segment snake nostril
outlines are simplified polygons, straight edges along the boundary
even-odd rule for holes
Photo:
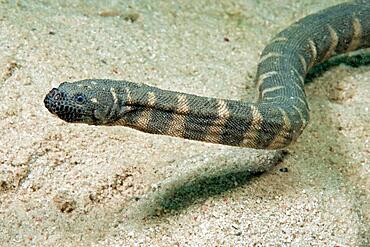
[[[47,97],[50,99],[56,100],[60,100],[62,97],[61,93],[57,88],[53,88],[48,94]]]
[[[55,97],[54,96],[58,91],[58,89],[54,88],[49,92],[49,96],[51,97]]]

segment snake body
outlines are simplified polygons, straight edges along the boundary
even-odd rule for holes
[[[256,103],[204,97],[161,89],[143,84],[122,81],[94,79],[63,83],[57,88],[53,88],[45,97],[44,104],[51,113],[68,122],[85,123],[95,125],[123,125],[146,132],[226,145],[263,149],[276,149],[283,148],[294,142],[300,135],[309,121],[309,110],[304,89],[305,76],[312,67],[325,61],[335,55],[353,51],[370,46],[370,0],[359,0],[337,5],[307,16],[277,34],[263,50],[257,70],[256,81],[259,91],[259,98]]]

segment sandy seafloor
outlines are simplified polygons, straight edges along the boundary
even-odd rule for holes
[[[212,1],[45,1],[0,1],[0,246],[369,246],[370,231],[370,184],[369,145],[370,65],[357,67],[341,65],[329,69],[306,87],[312,112],[310,124],[295,145],[282,152],[260,151],[209,144],[162,136],[155,136],[122,127],[98,127],[66,123],[49,114],[43,104],[43,96],[60,82],[91,78],[108,78],[144,82],[161,88],[220,98],[255,100],[257,95],[253,80],[258,58],[263,48],[273,35],[299,18],[341,1],[301,0],[258,1],[254,0]]]

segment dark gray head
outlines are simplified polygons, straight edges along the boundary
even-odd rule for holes
[[[119,109],[118,104],[119,104],[114,87],[118,82],[117,81],[99,80],[81,80],[83,81],[71,82],[64,82],[57,88],[53,88],[46,96],[44,100],[45,107],[53,114],[57,115],[61,119],[68,122],[93,124],[94,125],[107,124],[117,119]]]

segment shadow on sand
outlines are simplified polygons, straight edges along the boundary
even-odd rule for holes
[[[154,194],[147,205],[145,218],[159,218],[168,215],[179,213],[195,203],[199,203],[213,196],[219,195],[226,192],[245,185],[262,175],[265,171],[274,166],[283,160],[287,153],[286,151],[279,151],[264,165],[264,169],[259,171],[251,170],[254,164],[242,165],[237,168],[233,167],[215,171],[212,173],[204,173],[191,178],[183,178],[183,182],[177,182],[176,185],[171,185]],[[334,67],[344,64],[353,67],[357,67],[366,65],[370,65],[370,53],[361,51],[361,53],[357,52],[350,55],[345,55],[336,57],[322,64],[316,66],[307,74],[306,83],[310,83],[316,78],[320,76],[326,71]]]

